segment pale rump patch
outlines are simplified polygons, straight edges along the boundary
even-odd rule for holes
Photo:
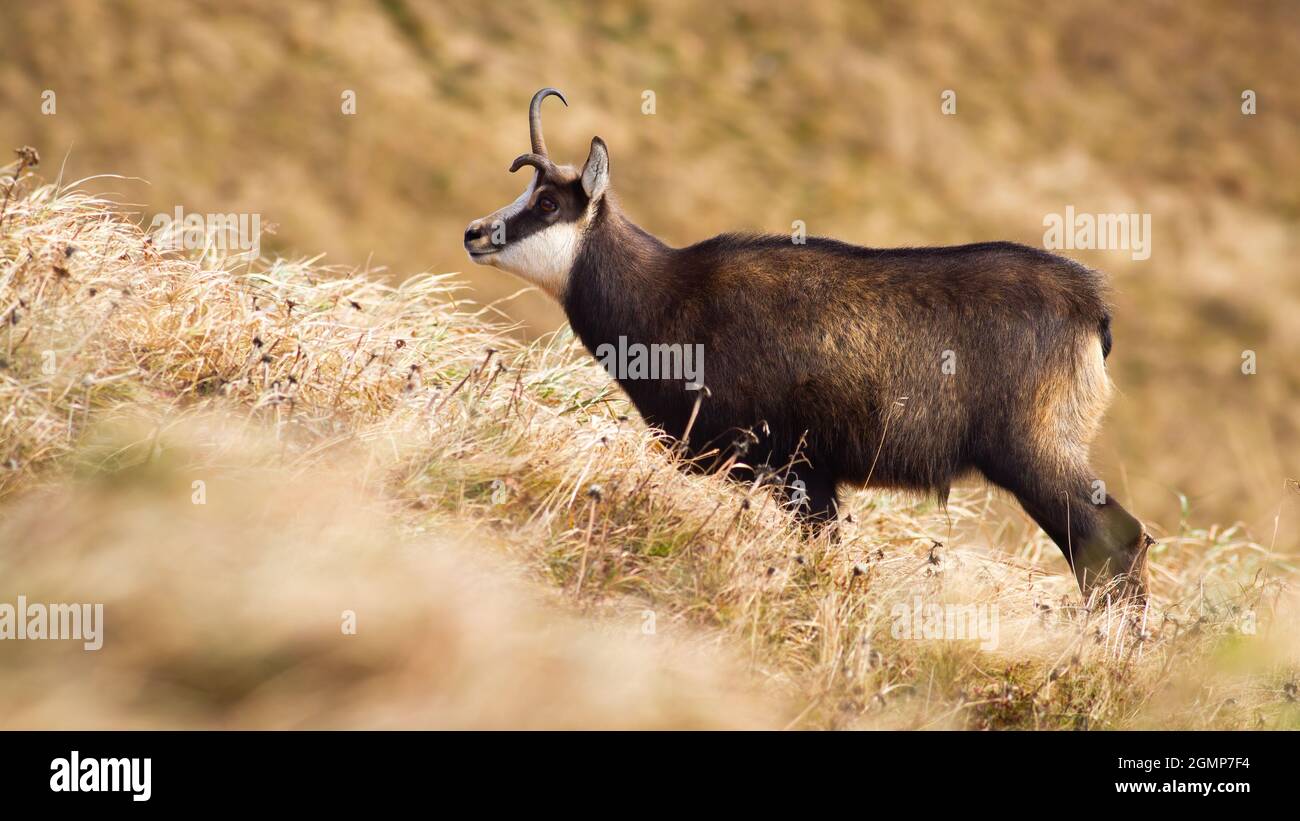
[[[1076,345],[1074,362],[1070,371],[1061,374],[1057,369],[1049,369],[1047,379],[1040,384],[1035,403],[1038,417],[1030,432],[1037,451],[1057,475],[1068,475],[1080,471],[1086,471],[1090,446],[1098,431],[1110,398],[1111,384],[1105,368],[1100,339],[1091,335]]]

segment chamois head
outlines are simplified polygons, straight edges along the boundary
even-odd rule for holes
[[[509,168],[512,173],[525,166],[535,169],[535,175],[527,188],[514,202],[487,216],[471,222],[464,235],[464,245],[472,260],[508,271],[541,288],[556,299],[562,299],[572,267],[582,245],[584,235],[609,184],[609,164],[607,148],[599,137],[594,137],[586,163],[580,172],[569,166],[558,166],[549,158],[543,136],[540,115],[541,102],[552,94],[568,105],[563,95],[556,89],[544,88],[534,95],[528,110],[532,152],[517,157]]]

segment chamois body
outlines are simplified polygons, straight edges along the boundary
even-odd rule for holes
[[[1147,538],[1140,523],[1108,496],[1087,462],[1111,390],[1104,363],[1112,344],[1102,276],[1083,265],[1045,251],[1005,242],[929,248],[873,249],[828,239],[726,234],[682,248],[672,248],[630,222],[608,188],[608,151],[597,137],[583,171],[553,165],[546,156],[537,113],[545,88],[529,107],[535,153],[519,157],[512,168],[533,165],[538,174],[519,201],[469,226],[465,245],[475,259],[510,270],[540,285],[562,303],[571,325],[589,351],[622,344],[699,346],[703,353],[702,390],[671,373],[652,378],[615,377],[647,422],[680,442],[697,466],[777,478],[801,518],[815,526],[837,518],[837,488],[844,484],[903,488],[946,497],[954,480],[974,471],[1011,493],[1066,554],[1084,592],[1118,577],[1131,591],[1144,592]],[[487,241],[489,226],[497,226],[505,242]]]
[[[717,450],[719,463],[739,447],[746,463],[783,471],[788,467],[804,483],[812,514],[830,515],[837,483],[897,487],[946,495],[954,480],[975,468],[1004,488],[1051,464],[1056,474],[1086,470],[1087,447],[1104,412],[1109,389],[1102,361],[1109,319],[1098,274],[1065,258],[1008,242],[925,249],[870,249],[815,237],[798,246],[789,237],[724,235],[681,249],[668,248],[625,225],[603,230],[602,221],[621,219],[608,204],[598,212],[572,272],[564,304],[572,326],[589,351],[618,341],[702,345],[706,394],[690,424],[697,397],[677,379],[621,379],[620,384],[646,421],[685,443],[693,455]],[[629,238],[641,247],[628,255]]]

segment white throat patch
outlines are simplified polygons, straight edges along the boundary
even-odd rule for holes
[[[558,301],[562,301],[569,277],[581,246],[582,236],[594,213],[594,203],[591,203],[582,218],[575,222],[558,222],[515,241],[507,236],[505,246],[486,260],[488,264],[514,274],[541,289]],[[536,177],[518,199],[492,217],[492,221],[505,221],[526,208],[536,185]]]
[[[505,247],[491,258],[491,264],[517,275],[542,289],[558,301],[562,298],[581,243],[581,228],[577,222],[558,222],[518,240],[508,241]]]

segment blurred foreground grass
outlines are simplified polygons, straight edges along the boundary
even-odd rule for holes
[[[852,496],[842,541],[803,540],[766,492],[684,473],[567,334],[524,345],[503,334],[443,276],[421,276],[398,285],[298,261],[249,264],[212,254],[162,255],[144,232],[109,202],[23,177],[0,217],[0,601],[104,602],[104,649],[87,653],[76,642],[0,641],[2,726],[863,727],[1300,727],[1293,563],[1244,529],[1186,525],[1155,548],[1151,607],[1082,609],[1062,557],[1023,517],[1002,518],[987,491],[959,492],[947,510],[882,492]],[[998,620],[991,642],[907,637],[894,626],[918,604],[978,607]],[[356,616],[356,636],[340,629],[348,611]]]

